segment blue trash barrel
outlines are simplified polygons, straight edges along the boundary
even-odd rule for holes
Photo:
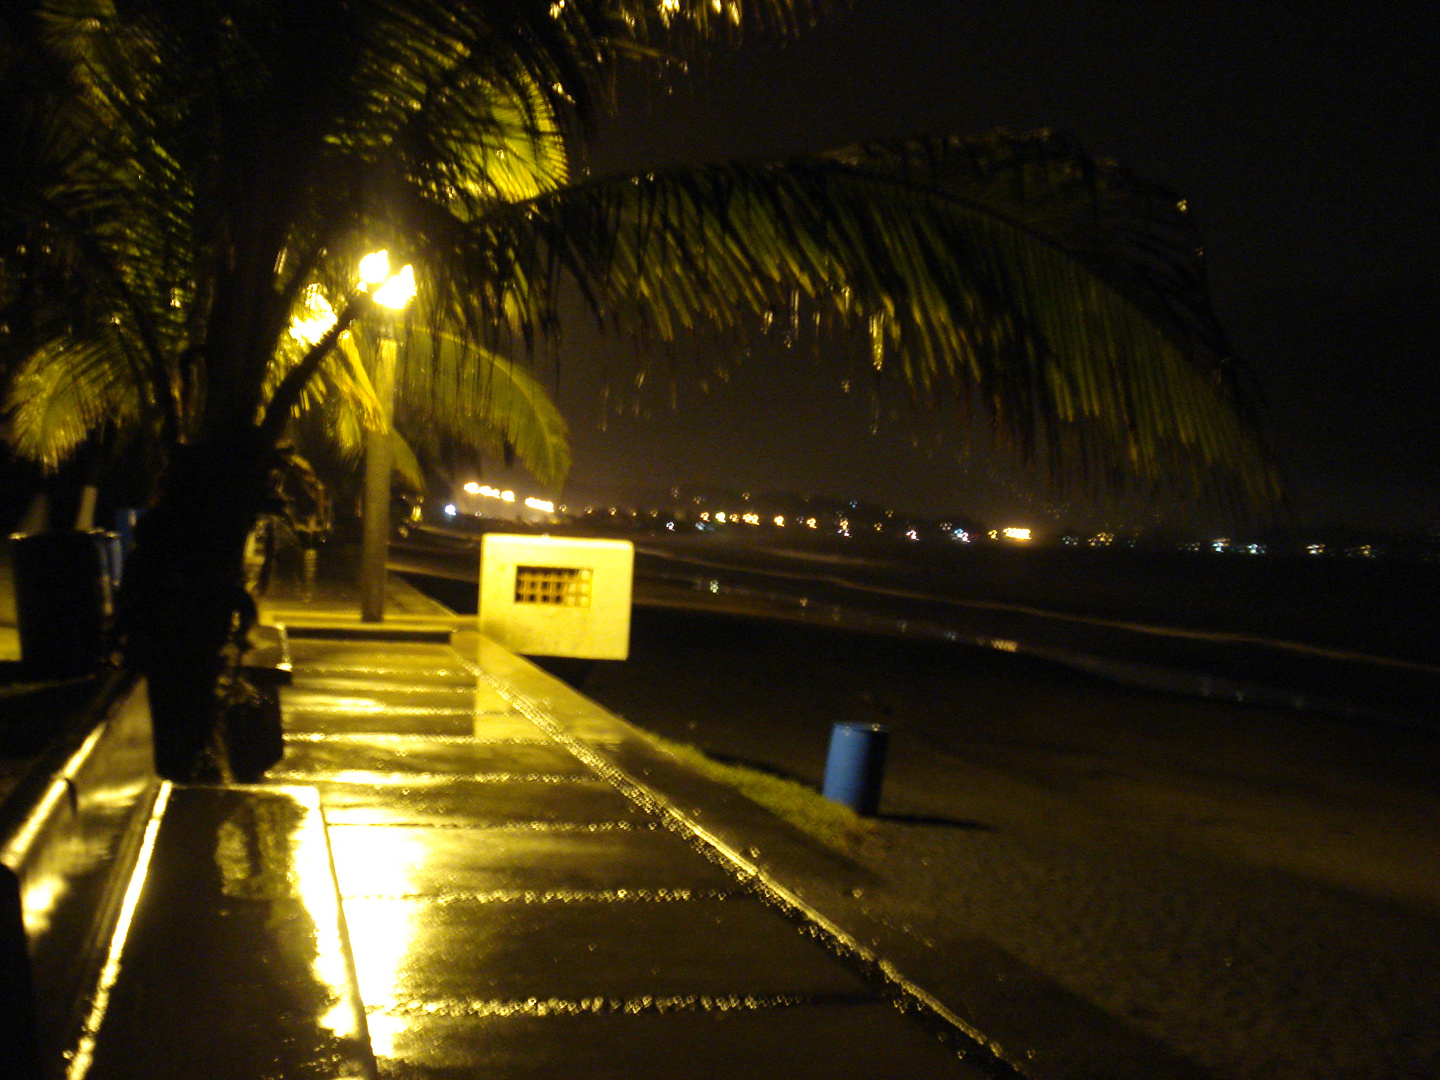
[[[822,792],[825,797],[848,806],[860,814],[873,816],[877,812],[888,740],[888,728],[878,724],[840,722],[833,725]]]
[[[110,570],[113,590],[118,590],[122,581],[124,564],[134,546],[134,533],[141,511],[135,508],[122,508],[116,512],[114,534],[118,542],[113,546]]]

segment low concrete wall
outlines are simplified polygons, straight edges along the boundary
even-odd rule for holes
[[[142,681],[116,674],[87,715],[76,718],[55,750],[38,764],[0,809],[0,986],[0,1075],[28,1079],[59,1075],[77,1032],[84,997],[93,987],[133,865],[157,785],[153,771],[150,719]]]

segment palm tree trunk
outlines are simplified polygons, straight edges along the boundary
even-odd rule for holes
[[[255,609],[243,586],[243,548],[264,500],[274,452],[252,426],[177,450],[161,486],[160,498],[136,526],[136,546],[127,565],[120,601],[119,631],[126,656],[147,679],[153,726],[156,772],[174,781],[215,780],[228,776],[228,762],[220,731],[226,681],[238,669],[242,641]]]

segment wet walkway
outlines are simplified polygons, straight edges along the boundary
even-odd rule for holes
[[[835,948],[818,926],[768,900],[763,888],[638,790],[604,758],[603,750],[635,737],[624,725],[518,658],[467,632],[452,644],[421,640],[427,629],[464,624],[400,584],[391,588],[404,612],[404,625],[382,624],[393,640],[370,639],[334,599],[329,629],[309,605],[309,626],[297,626],[292,603],[271,601],[270,617],[291,620],[294,684],[283,693],[287,754],[268,777],[274,784],[314,786],[319,793],[371,1042],[382,1077],[538,1077],[791,1078],[980,1077],[976,1054],[910,1001]]]

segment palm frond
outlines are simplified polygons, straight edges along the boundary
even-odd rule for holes
[[[4,436],[15,452],[50,470],[55,469],[82,445],[95,429],[108,422],[120,427],[133,427],[140,422],[141,408],[136,385],[127,378],[128,366],[116,357],[125,347],[117,334],[98,339],[56,339],[32,354],[17,370],[8,388],[4,408],[6,420]]]
[[[1043,449],[1057,470],[1122,470],[1155,482],[1186,461],[1191,481],[1205,488],[1232,480],[1253,494],[1263,495],[1271,483],[1254,431],[1246,422],[1240,376],[1211,317],[1190,233],[1172,200],[1165,215],[1154,191],[1126,185],[1075,150],[1045,142],[1050,177],[1039,174],[1020,140],[995,139],[978,148],[952,143],[926,163],[877,152],[805,157],[774,164],[710,166],[583,182],[466,223],[431,212],[429,223],[453,261],[431,269],[435,311],[471,335],[509,319],[527,339],[555,325],[560,280],[574,280],[597,317],[619,327],[667,341],[703,326],[742,331],[749,317],[790,310],[798,298],[837,327],[866,334],[877,370],[893,363],[925,397],[958,396],[982,409],[1033,454]],[[484,266],[490,288],[461,292],[460,283],[476,281]],[[984,168],[960,169],[962,150],[978,160],[985,149]],[[1083,459],[1064,452],[1079,438],[1086,446]]]
[[[389,436],[394,472],[408,489],[414,493],[423,495],[426,491],[426,475],[415,452],[407,441],[396,431],[392,429]]]
[[[110,0],[34,0],[43,41],[15,40],[14,56],[44,58],[39,68],[0,59],[0,94],[17,107],[0,116],[0,255],[21,274],[0,299],[44,312],[19,356],[58,336],[95,341],[117,326],[141,416],[163,415],[171,443],[258,413],[294,360],[284,324],[304,290],[318,282],[345,298],[355,257],[385,244],[416,266],[436,377],[416,394],[476,447],[494,435],[549,477],[564,473],[563,427],[521,368],[500,395],[512,333],[527,345],[559,327],[562,291],[572,284],[603,323],[664,342],[705,327],[740,333],[773,314],[805,312],[867,348],[877,369],[897,369],[925,399],[959,401],[1059,472],[1180,479],[1200,490],[1230,483],[1259,496],[1271,488],[1243,379],[1211,314],[1194,232],[1177,199],[1051,135],[867,145],[775,163],[735,164],[572,182],[567,172],[618,59],[659,60],[699,39],[732,39],[754,27],[793,33],[829,6],[821,0],[534,0],[496,5],[462,0],[298,1],[282,12],[272,4],[115,4]],[[347,446],[377,422],[361,368],[343,355],[272,397],[264,426],[276,430],[292,412],[337,405],[330,424]],[[10,253],[20,248],[48,253],[33,266]],[[79,314],[67,307],[66,289],[87,299]]]
[[[423,457],[425,448],[436,448],[442,442],[477,455],[498,453],[514,457],[543,485],[558,486],[568,473],[571,461],[567,425],[555,404],[538,381],[523,366],[477,344],[468,345],[449,335],[433,336],[417,332],[402,346],[396,378],[396,424],[408,433]]]

